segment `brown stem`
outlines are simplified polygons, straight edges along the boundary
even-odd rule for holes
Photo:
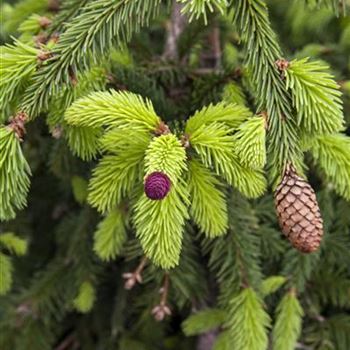
[[[220,38],[220,31],[219,27],[215,24],[208,36],[209,51],[207,52],[202,52],[201,57],[202,68],[210,68],[215,69],[213,70],[217,72],[220,69],[221,65],[221,55],[222,57]]]
[[[186,16],[181,13],[183,5],[175,0],[173,0],[172,5],[171,16],[170,20],[167,24],[167,34],[165,46],[163,56],[164,59],[173,60],[177,60],[179,55],[178,50],[178,41],[187,24],[187,20]]]
[[[144,255],[140,262],[136,270],[135,269],[135,273],[141,274],[147,262],[147,257],[145,256]]]
[[[165,273],[163,285],[162,289],[162,293],[160,301],[160,305],[166,305],[167,299],[169,288],[169,274],[167,273]]]

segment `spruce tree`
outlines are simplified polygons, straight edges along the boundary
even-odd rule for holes
[[[295,0],[291,1],[261,0],[20,0],[2,2],[0,87],[0,350],[118,349],[123,350],[190,349],[207,350],[350,350],[350,20],[347,0]]]

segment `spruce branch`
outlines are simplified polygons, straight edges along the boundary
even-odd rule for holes
[[[73,305],[75,309],[82,313],[86,313],[90,312],[94,304],[96,297],[96,293],[95,289],[93,285],[90,281],[84,281],[79,288],[79,289],[78,293],[76,297],[73,301]]]
[[[50,96],[56,94],[61,83],[71,85],[70,78],[70,71],[77,72],[88,67],[89,63],[89,57],[96,60],[98,55],[109,49],[113,41],[123,42],[130,39],[132,33],[150,21],[158,12],[160,0],[120,0],[113,2],[106,0],[99,0],[92,2],[88,2],[81,12],[72,21],[67,24],[65,32],[60,36],[60,40],[55,47],[53,52],[54,56],[50,60],[34,77],[31,86],[26,90],[22,104],[22,109],[28,113],[32,119],[40,111],[47,108]]]
[[[194,221],[204,233],[209,237],[215,237],[225,233],[228,226],[227,207],[224,193],[220,190],[220,183],[216,177],[206,168],[201,163],[194,159],[189,161],[189,175],[188,184],[191,197],[191,202],[190,213]]]
[[[136,234],[139,239],[145,254],[154,264],[163,268],[168,269],[176,266],[179,262],[182,244],[183,229],[186,219],[188,219],[188,210],[187,208],[189,195],[185,186],[179,180],[177,185],[172,187],[168,195],[163,200],[150,200],[144,193],[139,199],[134,208],[135,212],[134,219],[136,230]]]
[[[255,291],[251,288],[246,288],[241,291],[231,299],[229,307],[228,328],[231,335],[231,339],[232,343],[236,348],[244,350],[265,350],[268,346],[268,340],[267,331],[270,326],[270,317],[264,309],[263,302]]]
[[[98,227],[94,234],[94,244],[93,248],[95,252],[101,260],[108,261],[115,258],[119,254],[126,239],[126,231],[124,226],[123,217],[123,212],[119,209],[114,209],[108,213],[104,219],[98,224]]]
[[[88,201],[92,206],[97,208],[101,212],[105,212],[113,209],[122,199],[130,194],[136,183],[141,181],[143,169],[143,158],[150,141],[150,136],[134,131],[125,132],[115,129],[106,134],[101,141],[102,147],[110,152],[102,158],[96,168],[94,168],[92,178],[90,179]]]
[[[326,135],[315,138],[308,146],[311,153],[315,160],[326,176],[330,183],[338,194],[349,200],[350,198],[350,138],[343,134],[335,134],[333,135]]]
[[[328,71],[328,67],[319,61],[311,62],[306,58],[301,60],[292,60],[284,70],[286,77],[286,88],[292,91],[293,105],[297,111],[297,122],[301,129],[307,133],[319,135],[341,131],[344,122],[343,117],[341,94],[338,84],[334,80],[332,75]]]
[[[185,320],[182,324],[182,328],[184,332],[187,336],[191,336],[200,334],[216,329],[220,327],[225,323],[227,318],[225,310],[214,308],[207,308],[193,314]]]
[[[189,13],[189,21],[192,21],[194,19],[198,20],[202,16],[206,25],[208,21],[208,13],[211,13],[217,10],[222,14],[226,11],[227,4],[227,0],[176,0],[183,4],[183,8],[182,13]]]
[[[0,126],[0,220],[8,220],[14,218],[16,209],[23,209],[26,204],[26,198],[29,188],[30,183],[29,176],[31,173],[29,166],[22,152],[20,141],[23,131],[23,119],[21,114],[12,120],[8,126]]]
[[[262,281],[261,286],[261,293],[263,297],[264,297],[273,293],[280,289],[286,282],[287,279],[283,276],[277,276],[279,275],[275,276],[270,276]]]
[[[258,105],[256,109],[260,112],[266,110],[269,117],[269,128],[267,138],[267,147],[269,159],[269,165],[272,181],[275,182],[281,175],[287,163],[292,162],[297,168],[301,167],[302,154],[298,140],[298,132],[296,127],[296,123],[292,114],[292,104],[291,97],[285,86],[285,84],[276,65],[276,61],[282,57],[281,51],[276,39],[276,35],[271,28],[269,20],[267,8],[265,2],[261,0],[240,0],[233,5],[234,9],[234,20],[238,28],[246,48],[246,61],[249,71],[249,76],[253,84]]]
[[[253,114],[245,106],[232,103],[222,102],[215,105],[211,104],[205,107],[198,111],[192,116],[187,120],[185,130],[186,134],[190,135],[198,129],[205,126],[209,125],[213,123],[222,123],[226,124],[228,128],[236,129],[249,117]]]
[[[154,138],[150,143],[145,154],[145,172],[146,176],[154,172],[158,172],[159,171],[165,174],[171,179],[172,185],[176,185],[180,178],[183,172],[187,170],[186,159],[186,153],[179,140],[174,134],[167,134]]]
[[[48,53],[16,40],[15,40],[14,44],[1,47],[0,64],[0,73],[1,77],[0,84],[0,102],[3,108],[13,101],[15,96],[19,93],[28,82],[29,78],[33,75],[37,68],[38,62],[43,61],[44,56],[48,55]]]
[[[28,242],[24,239],[19,237],[13,233],[9,232],[7,233],[0,234],[0,247],[2,246],[6,248],[9,252],[14,254],[18,256],[21,256],[26,254],[28,246]]]
[[[11,260],[8,256],[0,252],[0,267],[1,265],[0,272],[0,295],[5,295],[11,289],[12,283],[12,274],[13,268]]]
[[[282,348],[286,350],[294,350],[298,339],[301,333],[302,320],[303,314],[303,310],[297,298],[295,290],[291,289],[282,299],[277,308],[276,314],[276,321],[273,330],[273,348],[278,349]]]
[[[242,165],[248,167],[255,169],[262,169],[266,162],[265,138],[266,134],[266,124],[265,119],[261,116],[256,116],[250,118],[242,124],[240,126],[237,133],[235,135],[235,151],[237,154]]]
[[[65,114],[65,119],[68,124],[76,126],[97,127],[120,127],[125,128],[130,127],[154,131],[161,121],[155,112],[151,102],[142,98],[141,96],[128,92],[119,92],[112,90],[108,92],[94,92],[87,96],[79,99],[72,104],[67,110]]]

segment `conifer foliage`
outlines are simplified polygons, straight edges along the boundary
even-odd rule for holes
[[[0,350],[122,349],[275,350],[345,350],[350,348],[350,255],[350,147],[349,124],[350,102],[349,19],[346,1],[208,0],[17,0],[0,5],[4,19],[0,32]]]

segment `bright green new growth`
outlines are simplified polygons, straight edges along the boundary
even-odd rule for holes
[[[10,290],[12,283],[12,273],[13,267],[11,262],[10,257],[9,257],[5,255],[0,252],[0,296],[5,294]]]
[[[237,82],[231,81],[233,82],[228,83],[224,88],[222,96],[223,100],[230,103],[235,103],[242,106],[246,104],[246,101],[243,90],[242,90],[241,86],[236,83]]]
[[[78,14],[74,18],[66,27],[58,43],[54,48],[54,59],[34,76],[32,85],[27,89],[22,106],[29,116],[33,118],[43,109],[47,108],[50,95],[54,95],[59,91],[58,86],[62,83],[70,84],[69,74],[70,70],[77,71],[88,66],[90,59],[98,59],[97,55],[102,55],[108,51],[114,39],[126,41],[130,38],[132,33],[150,21],[158,12],[160,4],[160,0],[121,0],[116,2],[107,0],[97,0],[83,5]]]
[[[188,186],[191,198],[190,212],[193,219],[203,233],[209,237],[215,237],[225,233],[228,225],[227,208],[226,199],[224,193],[220,190],[221,183],[209,170],[196,160],[192,159],[189,164]]]
[[[303,314],[303,310],[297,298],[294,293],[288,292],[283,298],[279,304],[277,310],[276,321],[273,330],[273,349],[276,350],[282,349],[287,350],[294,350],[298,339],[301,333],[302,320]]]
[[[10,103],[17,94],[22,85],[27,82],[28,78],[35,72],[37,66],[39,50],[32,47],[17,40],[16,40],[13,45],[2,46],[0,52],[1,52],[0,57],[0,103],[3,108]]]
[[[135,219],[137,233],[146,254],[157,264],[165,268],[175,267],[180,256],[183,225],[188,217],[187,208],[190,196],[192,200],[191,212],[195,221],[206,235],[213,237],[224,233],[227,228],[227,212],[225,199],[218,187],[220,183],[211,172],[212,168],[247,196],[256,196],[262,194],[265,188],[265,180],[261,173],[240,164],[234,150],[235,144],[233,134],[240,124],[252,114],[246,107],[233,104],[221,103],[204,108],[187,121],[185,132],[189,137],[190,147],[196,150],[205,167],[197,161],[193,161],[192,172],[189,176],[188,185],[184,182],[178,183],[187,168],[187,159],[186,150],[177,137],[170,133],[152,138],[152,132],[156,131],[162,120],[155,114],[151,103],[132,93],[110,91],[112,92],[95,92],[74,102],[66,111],[65,118],[68,125],[77,128],[97,128],[102,132],[102,127],[106,130],[98,142],[98,150],[104,154],[98,165],[94,170],[89,186],[88,202],[102,213],[110,211],[124,198],[130,195],[141,183],[142,175],[160,171],[168,175],[172,184],[172,190],[168,197],[160,203],[151,201],[143,195],[136,206]],[[211,200],[203,200],[209,196]]]
[[[179,181],[177,185],[172,187],[168,195],[164,199],[159,201],[155,200],[151,200],[143,194],[135,206],[135,214],[134,218],[136,229],[136,234],[140,241],[145,255],[152,260],[154,264],[166,269],[175,267],[179,262],[181,252],[183,229],[186,219],[188,219],[188,211],[186,203],[188,196],[186,189]]]
[[[182,324],[182,328],[184,332],[187,336],[191,336],[203,333],[219,327],[225,323],[226,319],[226,311],[219,309],[206,309],[193,314],[185,320]]]
[[[230,343],[231,343],[231,335],[229,331],[227,330],[223,331],[222,331],[217,337],[213,346],[212,350],[232,350]]]
[[[332,75],[328,71],[329,67],[321,62],[309,62],[307,58],[300,60],[293,60],[285,71],[286,75],[286,87],[292,91],[293,105],[297,111],[297,122],[301,129],[307,133],[312,134],[322,134],[336,132],[341,130],[343,126],[343,117],[341,95],[338,84],[334,80]]]
[[[12,277],[13,267],[12,262],[10,257],[6,255],[1,252],[2,248],[7,250],[9,253],[14,254],[18,256],[22,256],[27,253],[28,244],[26,240],[19,237],[13,233],[9,232],[7,233],[0,234],[0,296],[7,294],[11,288],[12,284]]]
[[[87,195],[87,189],[88,185],[87,181],[83,178],[79,176],[73,176],[71,180],[71,182],[73,193],[75,199],[78,203],[82,204],[86,201]]]
[[[202,15],[206,24],[207,22],[208,12],[213,13],[216,9],[222,13],[226,12],[227,4],[227,0],[176,0],[183,4],[182,13],[189,13],[189,21],[192,21],[194,19],[198,20]]]
[[[142,179],[144,154],[149,143],[150,137],[142,133],[135,131],[124,131],[115,129],[109,132],[101,139],[102,148],[107,149],[110,153],[102,157],[98,165],[93,171],[93,175],[89,184],[89,189],[88,202],[95,207],[101,212],[106,212],[112,210],[125,197],[131,192],[137,182]]]
[[[42,18],[40,15],[36,14],[32,14],[32,15],[22,22],[18,28],[18,32],[23,33],[20,38],[23,42],[23,39],[27,39],[28,42],[32,41],[34,35],[40,32],[41,27],[40,22]]]
[[[25,239],[23,239],[17,236],[13,233],[2,233],[4,234],[0,234],[0,247],[2,246],[6,248],[9,252],[18,256],[21,256],[27,253],[28,243]]]
[[[265,121],[263,117],[259,116],[255,116],[248,119],[247,121],[240,125],[238,132],[235,135],[235,149],[240,161],[243,166],[248,167],[255,169],[259,169],[263,168],[266,162],[265,135],[266,137],[265,125]]]
[[[335,134],[331,135],[320,136],[314,139],[309,146],[312,154],[317,163],[323,171],[331,184],[333,185],[337,193],[350,201],[350,138],[343,134]]]
[[[94,159],[97,155],[99,151],[99,139],[102,135],[102,131],[101,128],[68,126],[65,131],[65,136],[67,140],[69,146],[73,154],[79,156],[82,160],[88,161]]]
[[[15,217],[15,210],[24,208],[26,204],[26,198],[30,183],[29,176],[31,172],[28,164],[23,155],[20,143],[15,134],[9,127],[0,126],[0,196],[0,220],[9,220]]]
[[[94,92],[87,96],[79,99],[72,104],[67,110],[65,114],[65,119],[68,124],[77,126],[96,127],[100,127],[104,126],[108,128],[112,127],[127,128],[137,128],[150,131],[155,130],[161,119],[156,114],[150,101],[144,99],[138,95],[127,92],[119,92],[111,90],[108,92]]]
[[[216,174],[221,176],[231,185],[235,187],[246,196],[251,197],[256,197],[261,195],[264,191],[266,186],[266,182],[261,172],[242,166],[239,161],[235,152],[236,142],[234,136],[234,132],[240,125],[245,120],[251,116],[251,112],[246,107],[233,104],[221,103],[203,108],[187,121],[185,131],[189,138],[190,144],[198,154],[200,159],[207,168],[214,169]]]
[[[126,239],[127,238],[123,220],[123,214],[120,210],[115,209],[108,213],[104,219],[100,222],[97,229],[94,234],[94,244],[93,248],[95,252],[101,260],[109,261],[115,258],[119,254]]]
[[[196,130],[207,125],[215,123],[223,123],[227,125],[228,128],[237,129],[242,122],[252,115],[251,111],[247,108],[245,106],[226,102],[222,102],[215,105],[211,104],[205,107],[198,111],[191,117],[190,117],[186,123],[185,133],[191,136]]]
[[[153,139],[149,145],[145,155],[145,170],[146,176],[154,172],[160,171],[168,175],[173,185],[176,186],[183,172],[187,170],[186,159],[186,153],[180,142],[176,136],[172,134],[167,134]]]
[[[228,327],[231,334],[233,348],[236,348],[242,350],[266,350],[268,346],[268,341],[267,330],[270,326],[270,317],[264,309],[263,302],[253,289],[249,287],[241,291],[231,299],[229,307]]]
[[[94,287],[91,282],[87,281],[86,281],[81,284],[81,285],[79,289],[78,294],[74,300],[73,301],[73,305],[76,310],[82,313],[86,313],[90,311],[92,308],[94,304],[96,296],[96,292]]]
[[[286,282],[286,278],[283,276],[271,276],[266,279],[262,281],[261,286],[261,293],[263,297],[264,297],[271,294],[275,292],[283,286]]]

